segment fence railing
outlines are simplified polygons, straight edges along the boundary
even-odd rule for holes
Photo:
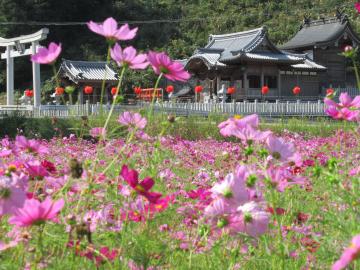
[[[199,115],[206,116],[212,113],[227,114],[231,115],[238,114],[244,115],[256,113],[260,115],[271,117],[286,116],[325,116],[325,106],[323,102],[319,100],[315,102],[310,101],[304,102],[299,101],[293,102],[291,101],[261,102],[256,101],[250,102],[245,101],[241,102],[225,103],[184,103],[162,102],[154,104],[154,111],[178,115]],[[40,118],[43,117],[52,117],[61,118],[97,115],[101,112],[101,105],[88,103],[77,105],[43,105],[39,107],[25,106],[12,107],[0,106],[0,117],[9,116],[15,114],[19,116]],[[148,108],[151,106],[149,102],[139,102],[135,104],[120,104],[115,106],[115,112],[120,112],[130,110],[137,110],[143,108]],[[102,109],[105,113],[110,110],[110,105],[103,105]]]

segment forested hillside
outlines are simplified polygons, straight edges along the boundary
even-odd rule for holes
[[[48,23],[59,22],[86,22],[90,20],[101,21],[110,16],[122,22],[127,21],[132,22],[132,26],[138,26],[140,30],[137,39],[131,43],[139,49],[146,50],[150,49],[165,50],[174,58],[185,58],[192,54],[194,49],[205,44],[209,34],[225,33],[244,30],[266,25],[274,42],[280,44],[289,39],[298,29],[304,17],[309,16],[313,18],[335,14],[336,7],[342,9],[348,14],[356,30],[360,33],[360,21],[354,6],[354,1],[328,0],[281,0],[273,1],[251,0],[146,0],[13,0],[0,0],[0,37],[12,37],[36,31],[42,27],[50,28],[50,34],[46,43],[50,41],[61,42],[64,50],[62,57],[75,60],[96,60],[103,59],[106,45],[102,38],[90,32],[84,24],[54,25]],[[27,57],[17,58],[15,63],[16,88],[23,88],[31,85],[31,66]],[[0,63],[0,89],[4,90],[5,76],[5,60]],[[48,76],[47,69],[43,67],[44,77]]]

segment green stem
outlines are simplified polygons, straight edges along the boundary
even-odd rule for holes
[[[116,102],[116,98],[115,97],[117,97],[119,92],[123,77],[124,74],[126,70],[126,68],[124,65],[121,71],[120,78],[117,87],[116,92],[114,96],[114,100],[113,99],[112,105],[107,118],[103,128],[105,131],[107,127],[113,112],[115,107]],[[106,134],[106,132],[103,139],[105,140]]]
[[[110,51],[111,47],[109,44],[108,49],[107,56],[106,60],[104,76],[104,80],[102,82],[101,94],[100,101],[100,112],[102,113],[103,98],[104,94],[106,81],[107,75],[107,71],[106,67],[110,61]]]
[[[355,73],[357,83],[357,87],[360,92],[360,78],[358,69],[356,63],[355,59],[354,58],[352,59]]]
[[[69,95],[70,106],[71,105],[73,105],[72,94],[71,92]]]
[[[56,87],[59,87],[60,86],[60,82],[58,78],[56,69],[55,64],[52,64],[53,74],[54,72],[54,78],[56,83]]]
[[[154,87],[154,92],[153,92],[151,104],[150,109],[150,116],[153,116],[154,106],[155,96],[156,90],[163,75],[163,73],[160,73],[160,75],[158,77]]]
[[[40,226],[39,224],[38,231],[38,242],[37,246],[39,249],[38,258],[36,258],[36,265],[42,260],[43,256],[43,232],[45,224],[41,224]]]
[[[273,208],[275,220],[277,224],[278,233],[280,250],[281,254],[281,269],[285,269],[285,256],[286,254],[284,249],[285,249],[283,236],[282,235],[281,222],[276,212],[275,193],[277,191],[272,190],[271,193],[272,208]]]

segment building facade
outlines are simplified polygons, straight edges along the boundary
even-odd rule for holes
[[[280,47],[273,44],[269,38],[265,27],[242,32],[220,35],[210,35],[208,44],[204,48],[200,48],[185,62],[185,67],[201,84],[205,85],[210,97],[216,95],[221,88],[235,86],[236,92],[231,97],[237,100],[265,98],[269,100],[282,99],[287,99],[294,96],[292,89],[298,85],[301,89],[300,98],[305,99],[316,99],[323,95],[324,88],[330,86],[337,87],[354,86],[354,75],[347,70],[346,58],[339,54],[346,45],[357,46],[359,40],[349,23],[345,15],[332,18],[314,21],[306,20],[300,30],[289,42]],[[263,86],[268,86],[270,90],[266,96],[262,96],[260,90]]]
[[[327,68],[325,72],[319,74],[319,82],[321,87],[325,88],[330,86],[335,87],[355,87],[356,83],[356,79],[348,59],[341,55],[345,47],[349,45],[356,48],[360,43],[360,39],[351,26],[347,16],[338,12],[337,16],[329,18],[324,18],[316,20],[305,19],[298,32],[290,41],[281,46],[282,49],[298,53],[306,53],[314,61]]]
[[[105,84],[104,103],[112,102],[111,88],[117,85],[118,81],[118,74],[105,62],[80,61],[76,61],[68,60],[63,59],[60,67],[59,74],[64,85],[74,85],[77,90],[77,101],[80,105],[88,101],[91,103],[95,103],[100,101],[102,84],[106,77]],[[93,93],[89,94],[85,94],[83,90],[86,85],[93,86]]]

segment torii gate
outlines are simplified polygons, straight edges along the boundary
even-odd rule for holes
[[[1,59],[6,59],[7,63],[6,65],[7,69],[7,105],[14,105],[14,57],[18,57],[28,55],[32,55],[36,53],[39,46],[39,41],[46,39],[50,29],[44,28],[37,32],[29,35],[25,35],[10,39],[0,38],[0,47],[6,47],[6,52],[1,54]],[[32,62],[33,78],[34,104],[35,108],[41,105],[41,97],[40,74],[40,66],[38,63]],[[24,46],[29,43],[31,43],[30,47],[27,50]]]

